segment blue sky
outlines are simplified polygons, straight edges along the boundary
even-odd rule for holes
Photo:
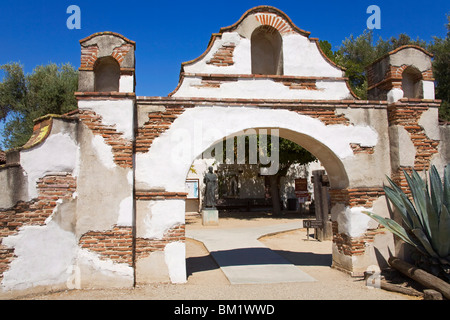
[[[2,0],[0,4],[0,27],[2,38],[0,64],[16,61],[24,65],[26,74],[30,72],[37,66],[51,62],[60,63],[70,63],[78,69],[80,62],[80,51],[79,40],[93,33],[103,31],[112,31],[120,33],[137,42],[136,61],[137,85],[136,90],[137,95],[150,96],[166,96],[177,86],[181,62],[197,58],[205,50],[212,33],[237,21],[246,10],[259,5],[271,5],[285,12],[298,27],[311,32],[311,37],[329,41],[336,49],[347,36],[361,34],[366,28],[366,22],[369,16],[366,12],[368,6],[374,4],[380,6],[382,22],[381,30],[376,30],[376,34],[386,39],[404,32],[414,38],[419,37],[428,41],[434,36],[445,37],[446,13],[450,13],[450,0],[419,1],[415,0],[403,1],[382,0],[362,1],[308,1],[304,0],[284,1],[131,1],[36,0],[32,1]],[[66,13],[67,7],[74,4],[81,8],[81,30],[69,30],[66,26],[66,21],[71,15]]]

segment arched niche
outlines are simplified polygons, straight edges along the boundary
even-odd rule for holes
[[[94,74],[95,78],[94,87],[95,92],[118,92],[119,90],[120,68],[119,63],[113,57],[109,56],[98,59],[94,67]]]
[[[422,74],[417,68],[413,66],[409,66],[403,71],[402,76],[402,89],[404,93],[404,98],[414,98],[419,99],[423,97],[422,82],[421,83],[422,78]]]
[[[275,75],[283,75],[283,61],[282,38],[279,32],[273,27],[266,25],[256,28],[253,32],[251,38],[251,50],[252,74]]]

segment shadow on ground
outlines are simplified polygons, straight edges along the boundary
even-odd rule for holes
[[[241,249],[227,250],[214,252],[205,256],[195,257],[190,257],[186,259],[187,275],[190,276],[194,273],[218,269],[219,267],[215,259],[218,259],[223,267],[230,266],[255,265],[263,265],[284,264],[291,263],[297,266],[331,266],[332,260],[332,254],[317,254],[309,252],[296,252],[281,250],[272,250],[268,248],[243,248]],[[275,252],[277,256],[273,256]]]

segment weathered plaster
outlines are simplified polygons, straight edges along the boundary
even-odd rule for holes
[[[37,197],[38,195],[36,184],[37,180],[45,175],[45,174],[53,172],[68,172],[75,176],[77,175],[78,159],[78,147],[77,143],[70,134],[64,133],[58,133],[56,134],[51,134],[45,141],[45,142],[31,149],[21,151],[20,161],[21,165],[25,172],[28,179],[28,200],[30,200]]]
[[[132,75],[122,75],[120,76],[119,85],[119,92],[134,92],[134,76]]]
[[[5,289],[15,289],[20,290],[35,286],[43,286],[64,283],[68,278],[67,270],[73,263],[76,255],[77,243],[77,239],[73,233],[61,229],[58,224],[51,222],[45,226],[29,226],[21,228],[17,235],[8,237],[3,239],[2,244],[6,246],[15,248],[14,253],[18,257],[11,262],[9,270],[4,273],[4,277],[2,283]]]
[[[339,233],[343,233],[351,237],[356,238],[362,236],[369,229],[377,229],[378,223],[362,212],[366,211],[374,213],[383,217],[389,217],[386,205],[386,200],[384,195],[375,201],[372,208],[356,207],[350,208],[341,203],[334,205],[331,211],[331,219],[338,222],[338,229]]]
[[[251,67],[250,40],[241,38],[239,34],[235,32],[224,33],[221,38],[216,39],[208,53],[200,59],[194,63],[190,64],[184,66],[184,71],[187,73],[226,74],[251,74]],[[229,66],[216,66],[212,64],[205,63],[212,58],[219,48],[220,48],[224,45],[232,44],[232,43],[236,45],[233,55],[234,64]]]
[[[296,89],[292,90],[287,86],[282,83],[267,79],[247,79],[243,78],[237,81],[223,82],[220,86],[220,88],[202,87],[202,79],[199,77],[185,77],[183,83],[173,96],[176,97],[198,97],[221,98],[237,98],[260,99],[291,99],[322,100],[338,100],[353,99],[345,81],[329,80],[317,80],[317,86],[318,90]]]
[[[396,102],[404,97],[404,91],[398,88],[392,88],[387,94],[387,102],[391,104]]]
[[[120,226],[133,226],[133,216],[132,214],[134,205],[133,198],[134,197],[130,196],[121,201],[120,203],[118,220],[117,221],[117,225]]]
[[[17,166],[8,168],[0,169],[0,208],[9,208],[15,205],[19,201],[28,201],[28,179],[25,173],[21,167]]]
[[[406,48],[401,50],[390,56],[390,64],[394,66],[400,67],[404,65],[414,65],[419,71],[423,72],[427,70],[431,69],[432,65],[431,63],[431,59],[424,59],[425,53],[421,51],[414,48]]]
[[[134,277],[133,268],[127,264],[121,264],[108,260],[101,259],[99,255],[93,252],[84,249],[78,248],[76,258],[74,265],[78,269],[80,280],[80,284],[81,288],[93,288],[116,287],[129,287],[133,285]]]
[[[389,133],[391,141],[390,145],[391,151],[391,160],[392,168],[395,170],[401,166],[406,167],[410,167],[414,166],[416,151],[416,149],[411,139],[409,134],[403,126],[394,125],[389,127]]]
[[[145,284],[159,282],[170,282],[169,270],[166,262],[165,255],[165,251],[154,251],[147,257],[136,260],[136,279],[138,279],[138,283],[143,283]]]
[[[306,37],[298,34],[290,34],[283,37],[284,65],[284,74],[286,75],[312,77],[343,77],[344,75],[343,71],[339,68],[329,63],[321,54],[315,42],[310,40]]]
[[[133,138],[134,133],[133,126],[134,124],[133,119],[133,115],[134,103],[132,99],[128,100],[120,100],[116,101],[108,100],[100,100],[90,101],[82,100],[78,102],[78,108],[83,109],[91,110],[102,117],[102,124],[108,125],[115,126],[117,131],[123,134],[123,138],[130,140],[134,139]]]
[[[178,199],[173,200],[167,200],[163,201],[159,200],[151,201],[137,201],[137,232],[136,236],[140,238],[155,239],[162,239],[165,233],[170,229],[178,225],[181,225],[185,223],[185,204],[184,200]]]
[[[436,108],[431,108],[424,112],[423,112],[419,120],[418,124],[424,129],[425,133],[429,139],[436,140],[440,140],[440,134],[438,116],[438,109]]]
[[[185,263],[186,256],[185,253],[186,252],[185,243],[181,242],[174,242],[167,244],[164,250],[165,256],[165,261],[168,268],[170,278],[172,283],[183,283],[187,282]]]
[[[103,230],[109,230],[119,222],[122,224],[127,224],[131,221],[133,214],[133,208],[126,199],[132,196],[132,170],[128,168],[124,168],[117,166],[113,166],[111,162],[111,152],[100,136],[97,139],[88,128],[83,125],[80,129],[79,135],[80,139],[80,150],[82,154],[80,158],[80,170],[77,182],[77,224],[76,233],[80,236],[85,233],[92,230],[98,231]],[[100,149],[106,152],[99,152]]]
[[[435,100],[435,86],[434,81],[422,81],[423,97],[423,99]]]
[[[136,181],[138,188],[148,189],[159,188],[168,191],[183,191],[185,187],[185,178],[192,163],[198,155],[221,139],[237,132],[252,128],[278,128],[285,129],[305,135],[325,145],[340,159],[355,157],[349,143],[358,143],[364,146],[375,146],[378,141],[378,133],[368,126],[346,126],[340,125],[326,126],[320,121],[316,119],[285,110],[275,110],[244,107],[197,107],[186,111],[177,118],[168,131],[164,132],[159,138],[155,139],[149,152],[136,155]],[[247,121],[241,121],[244,114]]]
[[[95,151],[97,155],[98,158],[102,160],[103,165],[109,169],[113,169],[117,166],[115,162],[114,161],[114,156],[112,151],[112,147],[106,143],[103,137],[99,135],[94,135],[91,141],[92,147]]]

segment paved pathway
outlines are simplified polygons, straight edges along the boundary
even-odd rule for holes
[[[203,243],[224,273],[231,284],[251,284],[293,282],[312,282],[316,280],[304,272],[287,260],[267,247],[257,239],[265,235],[302,228],[302,221],[299,222],[260,227],[225,229],[204,229],[186,230],[186,236]]]

